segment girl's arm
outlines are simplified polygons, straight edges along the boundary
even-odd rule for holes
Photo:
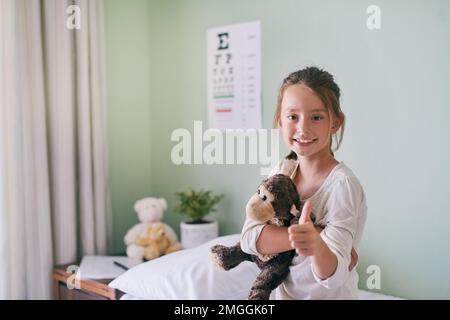
[[[288,227],[280,227],[273,225],[266,225],[262,230],[260,234],[256,243],[256,248],[259,253],[264,254],[274,254],[287,251],[294,249],[293,248],[289,239]],[[323,229],[319,226],[314,227],[319,234]]]
[[[292,250],[291,244],[289,238],[288,231],[288,227],[280,227],[273,225],[266,225],[262,230],[257,240],[256,244],[256,248],[259,253],[264,254],[274,254],[290,250]]]
[[[296,248],[291,242],[289,235],[288,227],[280,227],[272,225],[266,225],[262,230],[256,244],[257,251],[262,254],[271,254],[278,253],[294,249]],[[337,258],[320,236],[316,239],[318,242],[318,249],[316,254],[311,257],[314,272],[322,279],[326,279],[333,275],[337,267]],[[351,256],[351,260],[348,269],[350,272],[355,267],[358,261],[358,255],[355,249],[352,247]],[[317,235],[324,229],[319,226],[315,226],[314,228]]]
[[[338,261],[336,255],[331,251],[326,243],[319,237],[320,241],[319,248],[316,254],[312,255],[311,258],[312,263],[312,267],[316,275],[323,280],[328,278],[332,276],[335,272],[337,268]]]

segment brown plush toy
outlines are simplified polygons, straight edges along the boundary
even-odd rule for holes
[[[301,212],[301,205],[300,198],[295,185],[289,176],[282,174],[276,174],[262,181],[258,189],[256,194],[251,197],[247,204],[246,211],[247,216],[258,221],[279,226],[289,226],[290,224],[297,223]],[[214,261],[217,265],[225,270],[232,269],[244,261],[252,261],[262,270],[254,282],[249,294],[248,299],[253,300],[268,300],[272,291],[285,280],[289,273],[289,267],[296,251],[292,250],[277,254],[267,255],[251,255],[244,252],[241,249],[240,243],[230,247],[226,247],[222,245],[216,245],[211,248],[211,254]]]

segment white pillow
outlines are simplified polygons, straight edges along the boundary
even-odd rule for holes
[[[241,237],[238,233],[214,239],[200,246],[175,252],[141,264],[129,270],[111,282],[109,286],[120,290],[135,297],[143,299],[159,299],[176,300],[181,299],[188,300],[192,299],[215,300],[228,300],[232,299],[241,300],[247,299],[248,294],[253,283],[260,271],[254,263],[246,261],[229,271],[225,271],[216,266],[211,260],[209,254],[211,247],[216,244],[231,246],[237,243]]]

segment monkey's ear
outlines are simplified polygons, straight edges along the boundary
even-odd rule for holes
[[[292,204],[290,211],[291,213],[292,214],[297,217],[300,215],[300,212],[295,205],[296,204]]]

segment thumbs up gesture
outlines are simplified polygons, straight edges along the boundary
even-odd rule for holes
[[[312,201],[308,200],[304,205],[302,211],[298,224],[292,225],[288,228],[289,239],[291,243],[291,247],[296,250],[297,254],[305,256],[313,256],[317,254],[321,247],[322,240],[311,219]]]
[[[299,224],[304,224],[308,222],[310,222],[312,223],[311,217],[312,207],[312,202],[311,200],[307,200],[302,209],[302,212],[299,220]]]

